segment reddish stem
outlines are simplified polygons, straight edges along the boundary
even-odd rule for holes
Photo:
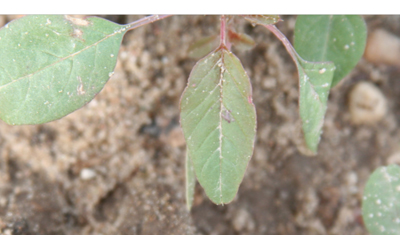
[[[220,19],[221,23],[220,30],[220,46],[225,46],[226,44],[226,20],[224,15],[222,15]]]
[[[152,16],[145,17],[136,21],[133,22],[126,25],[129,31],[130,30],[135,29],[137,28],[154,22],[168,17],[172,15],[150,15]]]
[[[282,42],[286,49],[289,53],[295,63],[297,64],[297,53],[294,49],[290,42],[282,32],[278,29],[277,29],[275,25],[262,25],[265,27],[269,30]]]

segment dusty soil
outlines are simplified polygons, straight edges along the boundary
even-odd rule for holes
[[[344,81],[331,91],[318,155],[313,157],[306,156],[303,146],[298,109],[297,73],[294,65],[281,43],[263,27],[254,27],[238,18],[235,30],[251,35],[258,44],[251,51],[243,52],[234,50],[251,78],[254,100],[257,110],[258,130],[254,153],[236,199],[228,205],[216,206],[207,199],[201,187],[197,185],[194,206],[190,213],[186,210],[184,195],[184,172],[185,144],[179,125],[179,100],[190,72],[196,61],[187,57],[187,47],[201,37],[219,33],[219,18],[215,16],[175,16],[130,32],[124,38],[114,75],[92,102],[75,112],[59,120],[44,125],[28,126],[9,126],[0,121],[0,232],[5,235],[62,234],[139,234],[144,235],[165,234],[270,234],[295,235],[332,234],[367,234],[362,221],[360,208],[363,188],[370,173],[379,166],[384,165],[400,151],[400,132],[397,127],[400,121],[400,81],[398,68],[386,65],[374,65],[363,59]],[[387,99],[388,111],[382,120],[368,125],[351,124],[347,98],[352,87],[360,81],[370,81],[380,89]],[[367,16],[366,21],[370,32],[377,28],[382,28],[398,36],[400,27],[398,16]],[[283,16],[284,21],[278,24],[278,28],[292,40],[295,17]],[[132,22],[140,16],[113,16],[107,18],[122,23]],[[16,16],[1,16],[0,21],[1,26]]]

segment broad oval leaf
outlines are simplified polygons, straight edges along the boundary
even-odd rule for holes
[[[367,33],[366,32],[366,24],[361,16],[343,15],[335,15],[331,16],[327,15],[301,15],[297,17],[294,35],[294,46],[297,52],[303,59],[316,62],[321,61],[330,61],[334,62],[336,69],[333,79],[332,86],[336,85],[344,77],[351,71],[358,62],[363,54],[365,49]]]
[[[381,167],[375,170],[368,180],[363,193],[362,212],[364,223],[371,234],[376,235],[392,235],[399,234],[400,228],[400,167],[396,165],[392,165],[385,167]]]
[[[101,90],[113,72],[122,38],[126,30],[126,26],[122,26],[100,18],[92,17],[85,19],[78,19],[67,16],[55,15],[42,15],[38,16],[30,15],[11,22],[0,30],[0,118],[7,123],[12,125],[23,124],[39,124],[58,119],[78,109],[94,98],[97,93]]]
[[[300,115],[302,120],[302,125],[306,143],[308,148],[313,152],[316,153],[322,131],[323,124],[327,106],[327,101],[335,69],[335,65],[331,62],[312,62],[306,61],[296,54],[297,55],[297,59],[296,63],[299,75],[299,87],[300,91],[299,104]]]
[[[251,84],[247,75],[238,58],[224,47],[220,47],[197,63],[190,74],[187,86],[181,98],[181,115],[180,120],[187,144],[188,154],[192,160],[197,179],[204,189],[209,198],[216,204],[224,204],[232,201],[242,180],[248,163],[252,155],[256,129],[256,113],[252,98]]]

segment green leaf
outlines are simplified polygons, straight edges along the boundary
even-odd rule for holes
[[[239,33],[237,33],[231,30],[229,30],[228,33],[228,39],[230,43],[232,43],[233,46],[239,50],[245,51],[246,50],[252,49],[255,45],[256,44],[252,37],[248,36],[250,35]]]
[[[30,15],[11,22],[0,30],[0,118],[9,124],[15,125],[20,124],[39,124],[58,119],[78,109],[90,101],[103,87],[113,72],[122,38],[126,30],[126,26],[119,25],[100,18],[92,17],[85,19],[79,19],[58,15],[42,15],[38,16]]]
[[[275,24],[280,21],[281,21],[280,17],[277,15],[250,15],[243,17],[250,22],[255,25],[264,25]]]
[[[252,97],[251,85],[248,77],[238,58],[222,46],[198,62],[193,69],[189,78],[187,86],[181,98],[181,115],[180,120],[186,141],[189,154],[192,160],[197,179],[204,189],[209,198],[216,204],[224,204],[232,201],[242,180],[248,163],[252,155],[256,130],[256,115]]]
[[[188,211],[190,211],[192,207],[194,195],[196,179],[195,176],[195,174],[192,162],[188,152],[188,149],[186,152],[185,166],[186,180],[186,204]]]
[[[299,87],[300,91],[299,104],[300,114],[302,121],[302,125],[307,147],[315,154],[317,151],[318,144],[320,140],[324,118],[327,106],[327,101],[332,82],[333,75],[335,70],[335,65],[331,62],[312,62],[302,59],[297,53],[286,37],[273,25],[263,25],[277,36],[280,41],[282,42],[296,64],[299,76]]]
[[[341,15],[336,15],[332,16],[326,15],[319,16],[315,15],[301,15],[297,17],[294,35],[294,45],[298,54],[304,59],[310,61],[330,61],[334,62],[336,69],[332,84],[334,86],[353,69],[360,59],[364,52],[367,34],[366,31],[366,24],[361,16]]]
[[[306,143],[308,148],[315,153],[316,153],[321,134],[325,114],[327,107],[327,101],[332,82],[332,78],[335,70],[335,65],[331,62],[318,62],[320,63],[306,61],[296,54],[297,58],[296,64],[299,74],[299,85],[300,91],[299,104],[300,114],[302,121],[302,125]]]
[[[370,233],[374,235],[386,235],[393,234],[391,235],[399,234],[400,228],[400,167],[396,165],[391,165],[387,167],[381,167],[375,170],[368,180],[363,193],[362,213],[364,222]]]
[[[219,45],[219,39],[218,35],[212,35],[214,36],[210,36],[202,38],[197,41],[191,45],[188,49],[188,56],[191,58],[195,59],[199,59],[207,55]]]

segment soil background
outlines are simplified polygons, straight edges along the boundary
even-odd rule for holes
[[[360,210],[363,189],[368,177],[376,168],[389,162],[399,163],[400,139],[400,84],[399,69],[395,66],[373,64],[362,58],[355,69],[337,86],[331,90],[318,155],[311,157],[305,154],[298,109],[298,80],[295,65],[279,40],[262,26],[255,27],[238,17],[234,18],[236,31],[249,34],[257,43],[250,51],[233,51],[242,62],[251,80],[257,115],[257,135],[253,155],[235,201],[227,205],[215,206],[205,195],[202,188],[197,184],[193,210],[186,211],[184,179],[185,142],[179,124],[179,100],[196,60],[188,58],[188,47],[201,37],[219,34],[219,16],[174,16],[128,32],[123,40],[114,74],[101,92],[88,105],[61,119],[47,124],[31,126],[10,126],[0,121],[0,233],[6,235],[121,234],[125,235],[186,234],[213,235],[265,234],[270,235],[368,234],[363,224]],[[371,81],[382,91],[387,101],[387,112],[383,119],[368,125],[354,125],[350,120],[348,97],[352,87],[360,81]],[[400,16],[365,16],[369,33],[382,28],[400,37]],[[276,26],[292,41],[296,17],[282,16],[283,21]],[[116,22],[127,23],[140,18],[140,16],[102,16]],[[1,26],[19,16],[0,16]]]

